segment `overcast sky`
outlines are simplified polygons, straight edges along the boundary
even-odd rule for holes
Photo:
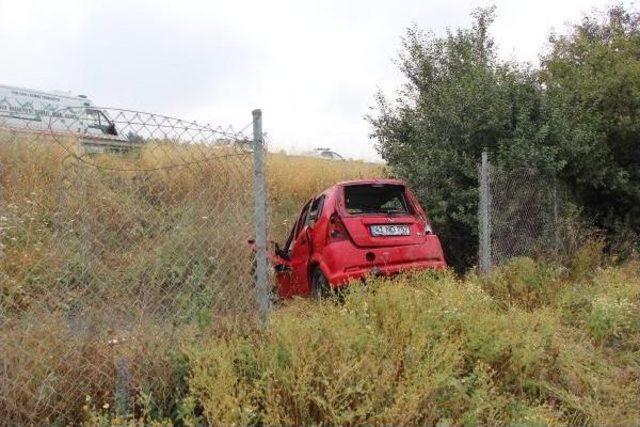
[[[95,104],[153,112],[222,125],[244,126],[251,121],[251,109],[263,108],[265,130],[269,133],[272,148],[301,151],[315,147],[329,147],[346,156],[367,159],[378,158],[364,117],[374,103],[374,94],[378,88],[389,94],[401,83],[401,76],[394,64],[405,28],[414,23],[441,36],[446,28],[470,25],[470,11],[479,6],[497,5],[497,17],[492,33],[503,57],[535,63],[551,31],[564,32],[566,23],[578,20],[584,14],[612,3],[600,0],[477,1],[442,0],[362,0],[162,1],[0,0],[0,49],[4,55],[0,67],[0,83],[44,90],[65,90],[88,95]]]

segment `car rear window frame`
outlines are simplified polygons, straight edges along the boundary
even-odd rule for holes
[[[403,197],[407,208],[407,212],[402,214],[396,213],[390,215],[402,215],[415,216],[416,212],[411,199],[409,196],[407,186],[402,184],[386,183],[381,184],[355,184],[342,186],[340,193],[340,197],[341,201],[340,206],[341,215],[348,217],[376,216],[385,215],[389,215],[388,213],[380,212],[376,212],[350,213],[347,207],[347,201],[346,192],[348,187],[363,187],[368,186],[372,187],[381,186],[388,186],[401,187],[403,190]]]

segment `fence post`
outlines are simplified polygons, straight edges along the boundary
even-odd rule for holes
[[[490,270],[492,265],[491,242],[491,211],[490,166],[487,151],[482,151],[481,162],[479,173],[479,206],[478,211],[479,233],[479,270],[481,274],[487,274]]]
[[[129,380],[130,378],[128,368],[127,360],[123,355],[119,360],[116,366],[116,388],[115,395],[116,413],[122,417],[126,417],[129,413]]]
[[[553,182],[553,192],[552,196],[553,200],[553,217],[554,239],[554,249],[556,254],[560,253],[561,240],[560,236],[559,213],[559,203],[557,189],[557,178],[554,173]]]
[[[269,292],[267,257],[267,242],[266,193],[265,177],[264,154],[264,143],[262,129],[262,113],[260,109],[252,110],[253,121],[254,163],[254,197],[255,223],[256,265],[255,273],[257,299],[260,318],[263,324],[267,322],[271,304]]]

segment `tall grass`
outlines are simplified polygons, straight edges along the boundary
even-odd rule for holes
[[[166,296],[190,288],[200,295],[204,292],[229,293],[231,284],[248,283],[251,278],[251,252],[246,250],[245,240],[253,235],[252,171],[251,154],[240,156],[223,149],[159,144],[150,144],[141,151],[120,155],[93,155],[78,161],[70,155],[82,155],[72,144],[58,141],[9,139],[0,144],[2,203],[1,235],[2,253],[0,264],[5,285],[0,312],[22,311],[35,302],[53,307],[66,299],[62,294],[69,293],[69,300],[81,297],[104,299],[108,296],[113,306],[113,284],[128,302],[135,296],[145,308],[171,303]],[[381,167],[359,162],[337,162],[273,154],[268,157],[268,178],[273,238],[282,240],[306,198],[340,180],[381,175]],[[246,295],[247,290],[241,286],[235,296]]]
[[[276,154],[270,154],[267,161],[268,173],[267,179],[271,211],[271,234],[274,239],[284,241],[287,233],[300,212],[305,202],[311,197],[340,181],[365,178],[376,178],[385,176],[384,166],[357,161],[336,161],[298,156],[288,156]]]
[[[437,274],[428,273],[386,281],[375,281],[364,287],[355,284],[343,302],[295,301],[279,310],[266,330],[217,338],[193,347],[189,385],[192,399],[200,404],[203,420],[214,425],[308,425],[312,424],[347,425],[635,425],[640,424],[640,352],[640,263],[634,262],[621,267],[592,270],[578,276],[560,265],[535,263],[528,259],[517,259],[486,279],[473,278],[461,281],[449,273]]]
[[[485,277],[456,278],[451,272],[417,274],[352,286],[342,301],[290,300],[275,311],[267,328],[257,328],[252,312],[251,256],[243,241],[252,234],[251,162],[225,155],[224,150],[154,144],[141,151],[122,155],[93,155],[80,162],[70,154],[81,155],[71,143],[49,144],[0,135],[0,388],[0,424],[229,425],[383,424],[406,425],[637,425],[640,421],[640,261],[612,267],[601,256],[601,242],[583,243],[576,256],[566,262],[516,259]],[[304,201],[339,180],[384,175],[380,165],[269,155],[268,174],[272,237],[282,240]]]
[[[170,353],[197,338],[202,328],[216,327],[231,316],[250,323],[254,306],[252,283],[252,254],[244,242],[253,235],[253,171],[250,152],[244,155],[233,149],[155,142],[131,153],[85,155],[72,140],[54,139],[47,135],[23,135],[2,131],[0,135],[0,357],[4,371],[0,378],[0,419],[18,423],[66,422],[84,418],[85,394],[99,401],[112,399],[116,382],[115,366],[121,358],[127,361],[133,396],[146,393],[153,396],[155,415],[169,415],[176,405],[172,391],[182,368]],[[337,180],[379,175],[382,168],[359,162],[339,162],[273,155],[268,157],[273,236],[281,239],[289,222],[303,200]]]

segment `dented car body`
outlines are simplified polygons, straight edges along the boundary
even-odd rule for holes
[[[283,247],[276,246],[269,255],[275,269],[278,296],[285,298],[300,295],[321,296],[354,280],[361,280],[370,275],[392,275],[404,271],[427,269],[444,269],[446,264],[439,238],[433,232],[428,218],[413,194],[401,180],[379,179],[341,182],[324,191],[305,204]]]

